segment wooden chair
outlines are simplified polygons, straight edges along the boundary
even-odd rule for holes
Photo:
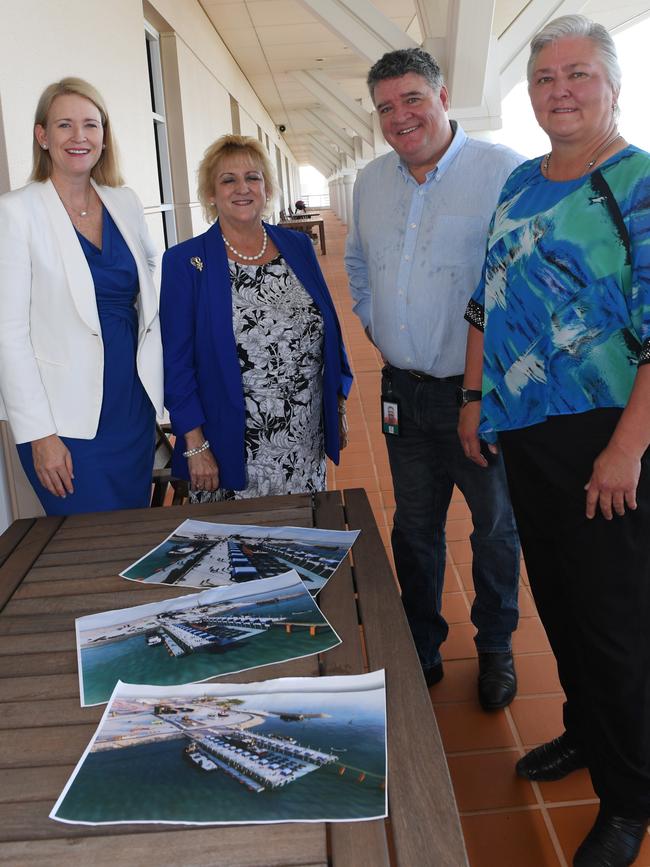
[[[173,476],[171,470],[171,463],[173,448],[168,435],[171,431],[169,425],[162,425],[156,424],[156,441],[152,479],[153,490],[150,507],[162,507],[164,503],[168,487],[170,483],[174,491],[172,505],[179,505],[188,501],[188,485],[187,481]]]

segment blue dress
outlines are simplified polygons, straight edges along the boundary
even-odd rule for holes
[[[108,211],[103,209],[102,250],[77,233],[93,277],[104,349],[103,401],[96,436],[91,440],[61,437],[72,456],[74,493],[63,498],[52,496],[41,484],[34,470],[31,443],[19,444],[18,449],[21,462],[28,478],[48,515],[61,515],[108,510],[145,507],[149,505],[155,442],[155,410],[137,374],[136,361],[138,321],[135,303],[139,290],[137,267],[132,255]]]

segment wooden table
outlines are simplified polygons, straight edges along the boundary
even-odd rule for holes
[[[10,865],[58,865],[92,867],[216,865],[220,867],[390,867],[466,867],[467,863],[455,801],[436,722],[393,578],[365,492],[352,490],[223,503],[20,520],[0,536],[0,761],[0,863]],[[353,566],[347,559],[318,598],[321,606],[344,643],[320,656],[224,676],[224,680],[246,682],[277,677],[351,674],[386,668],[387,694],[389,819],[364,822],[198,827],[171,825],[119,825],[94,827],[58,823],[47,818],[52,806],[94,732],[104,707],[80,708],[73,618],[77,616],[169,598],[170,594],[188,593],[186,589],[134,584],[116,576],[119,571],[156,544],[188,516],[220,522],[363,529],[352,551]]]
[[[311,234],[311,228],[318,228],[321,253],[325,256],[326,252],[324,222],[322,219],[315,219],[311,218],[305,219],[292,220],[282,221],[278,223],[279,226],[309,233]]]

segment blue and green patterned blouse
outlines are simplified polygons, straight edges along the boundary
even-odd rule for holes
[[[526,161],[511,174],[504,187],[491,226],[482,278],[467,308],[466,319],[485,333],[481,438],[492,440],[497,431],[521,428],[542,422],[550,416],[579,413],[602,407],[625,407],[639,364],[650,362],[650,154],[629,145],[587,176],[564,182],[549,181],[540,173],[541,159]]]

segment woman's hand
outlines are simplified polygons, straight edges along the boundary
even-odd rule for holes
[[[188,464],[191,488],[197,491],[216,491],[219,486],[219,473],[217,464],[213,455],[210,449],[206,450],[198,454],[188,458]]]
[[[484,468],[488,466],[488,462],[481,452],[481,443],[478,436],[478,430],[481,412],[481,401],[472,401],[459,410],[459,420],[457,430],[463,451],[468,458],[478,465]],[[489,445],[488,447],[492,453],[495,454],[499,451],[495,445]]]
[[[59,437],[54,434],[31,442],[34,467],[39,480],[43,486],[53,495],[63,498],[68,494],[74,493],[72,481],[74,477],[71,453]]]
[[[340,450],[345,449],[349,442],[348,435],[348,424],[347,420],[345,398],[339,395],[338,414],[339,440],[339,446]]]
[[[637,508],[636,493],[641,467],[640,459],[630,454],[615,443],[611,441],[599,455],[594,463],[590,480],[585,486],[586,494],[586,517],[592,519],[595,515],[598,507],[605,518],[610,521],[615,513],[621,516],[625,514],[626,507],[632,510]]]

